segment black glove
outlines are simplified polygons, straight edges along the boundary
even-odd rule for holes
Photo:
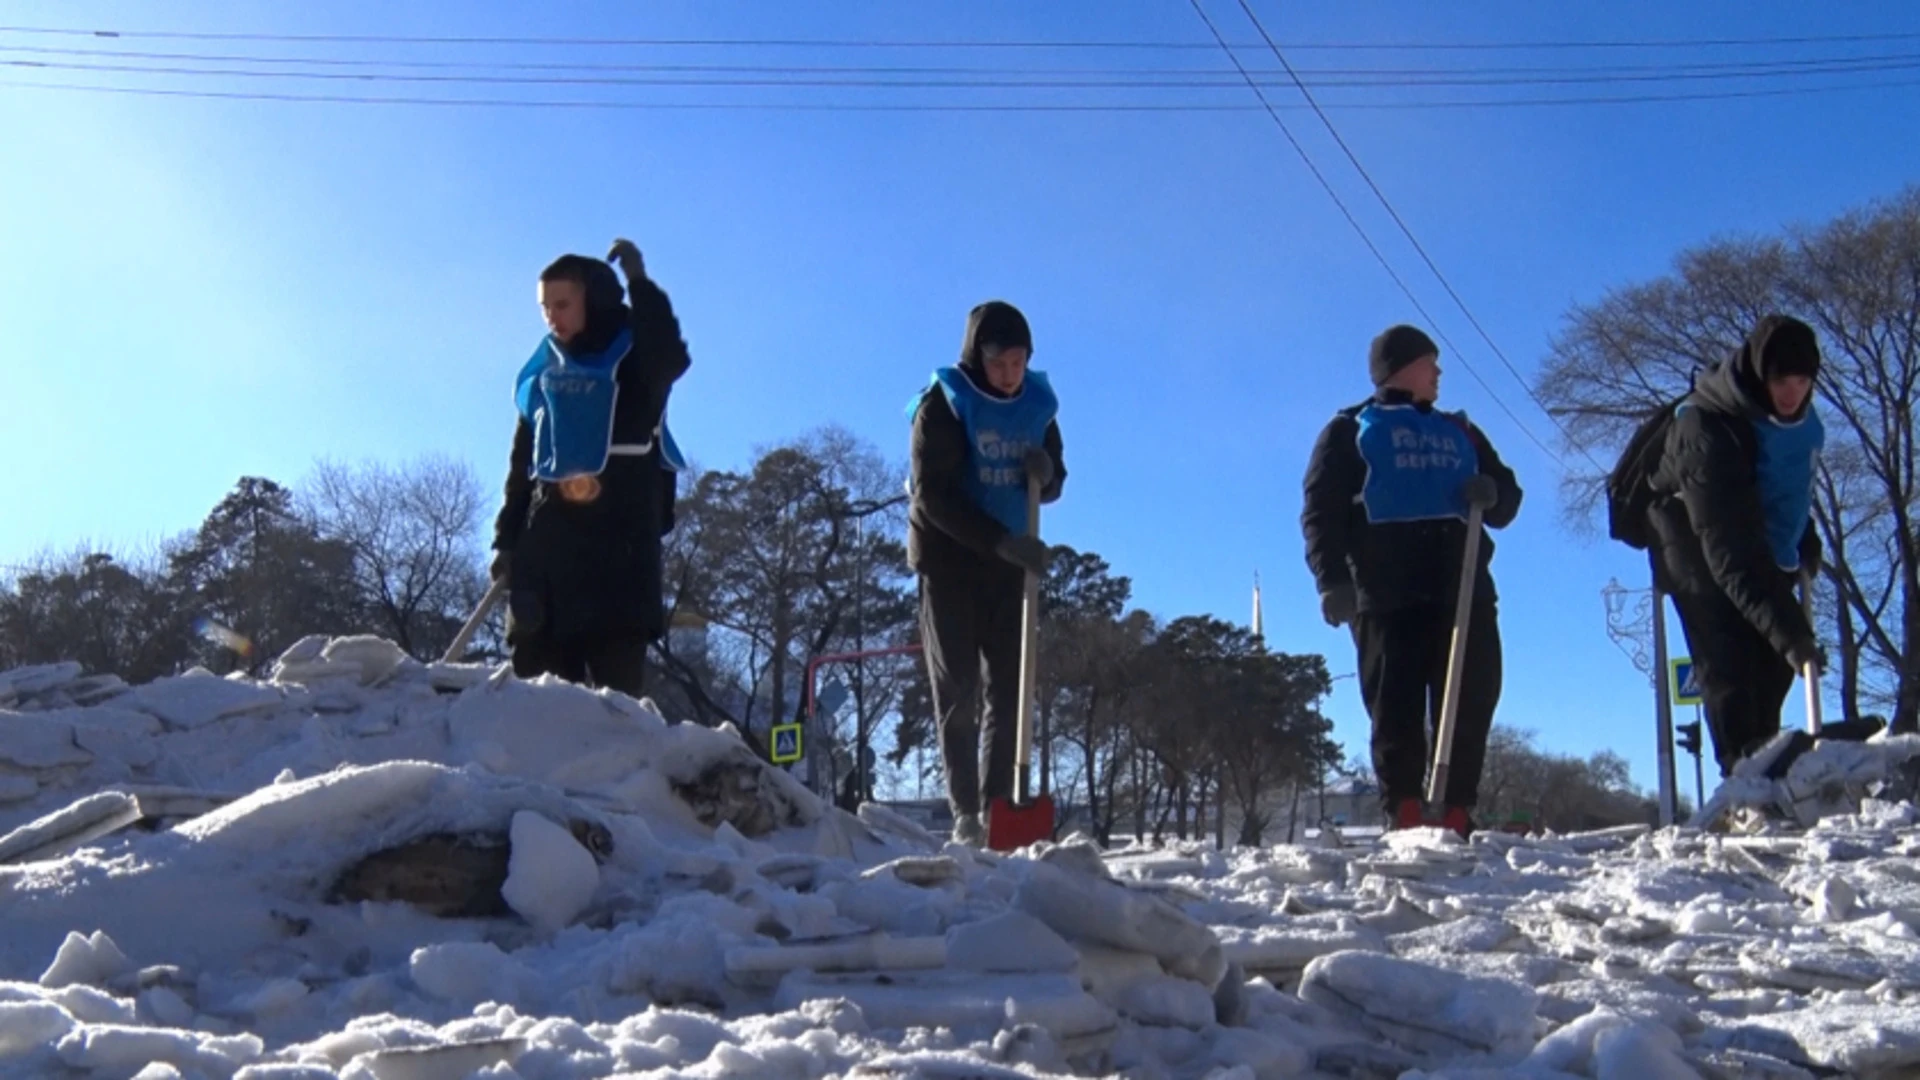
[[[1803,672],[1810,662],[1814,665],[1816,675],[1824,674],[1827,664],[1827,657],[1824,649],[1815,641],[1809,639],[1795,645],[1787,652],[1787,659],[1797,674]]]
[[[1483,511],[1490,509],[1498,502],[1499,494],[1498,485],[1493,478],[1484,474],[1476,474],[1465,481],[1461,488],[1461,495],[1469,506],[1476,506]]]
[[[1823,546],[1818,533],[1810,527],[1804,533],[1798,548],[1800,560],[1799,572],[1804,575],[1817,577],[1822,569]]]
[[[643,279],[645,275],[643,260],[637,246],[630,240],[621,238],[614,241],[607,257],[607,261],[617,263],[630,284]]]
[[[1041,489],[1045,490],[1052,484],[1054,477],[1054,463],[1051,455],[1042,447],[1032,447],[1025,452],[1023,464],[1028,477],[1036,481]]]
[[[1350,583],[1336,586],[1321,594],[1321,607],[1323,618],[1329,626],[1337,627],[1352,621],[1357,612],[1357,596],[1355,588]]]
[[[1009,534],[996,544],[995,553],[1003,559],[1018,566],[1037,576],[1044,575],[1048,564],[1049,552],[1047,545],[1037,537],[1021,534]]]
[[[490,580],[510,584],[510,572],[512,555],[511,550],[496,550],[489,567],[489,574]]]

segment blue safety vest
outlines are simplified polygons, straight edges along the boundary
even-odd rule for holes
[[[930,385],[909,403],[909,417],[917,410],[926,393],[938,387],[967,432],[969,459],[964,486],[973,502],[1014,533],[1027,531],[1027,475],[1023,459],[1030,448],[1043,446],[1047,429],[1057,416],[1058,400],[1047,377],[1038,370],[1028,369],[1021,390],[1009,399],[997,398],[982,391],[957,367],[942,367],[934,371]]]
[[[518,413],[533,429],[532,476],[550,482],[583,475],[599,475],[613,455],[646,456],[659,440],[663,467],[677,472],[685,467],[684,459],[663,418],[650,439],[643,443],[617,443],[612,440],[619,390],[619,370],[632,348],[631,332],[623,328],[607,347],[593,354],[570,351],[550,334],[544,338],[516,377],[515,397]]]
[[[1372,524],[1453,518],[1465,520],[1468,508],[1462,492],[1464,483],[1479,472],[1477,453],[1463,421],[1451,414],[1408,404],[1371,402],[1358,411],[1357,450],[1367,469],[1359,500]]]

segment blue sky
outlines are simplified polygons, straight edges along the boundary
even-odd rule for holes
[[[1134,580],[1136,602],[1166,616],[1205,611],[1246,620],[1253,572],[1262,572],[1270,645],[1327,654],[1334,673],[1353,670],[1350,641],[1320,622],[1297,527],[1300,476],[1314,435],[1335,409],[1365,396],[1368,338],[1416,315],[1262,112],[763,111],[352,104],[125,95],[21,87],[28,82],[255,93],[678,103],[1253,102],[1244,86],[1209,90],[905,90],[355,82],[0,67],[0,315],[9,406],[0,445],[11,465],[0,564],[86,539],[124,547],[192,528],[242,473],[297,481],[317,456],[397,458],[442,451],[471,461],[491,490],[506,463],[511,377],[540,334],[533,275],[562,250],[600,256],[614,235],[632,235],[677,306],[695,359],[672,404],[680,443],[707,467],[741,466],[755,447],[833,420],[904,456],[903,400],[956,351],[968,307],[1001,296],[1029,313],[1042,366],[1059,388],[1071,482],[1047,524],[1051,539],[1100,552]],[[1338,129],[1505,354],[1530,377],[1568,306],[1665,270],[1674,251],[1714,236],[1820,220],[1913,180],[1920,150],[1906,129],[1920,97],[1893,60],[1883,72],[1782,80],[1323,90]],[[7,26],[121,30],[121,39],[0,34],[0,60],[100,65],[110,57],[18,52],[21,48],[470,62],[498,77],[501,64],[646,64],[1212,69],[1232,73],[1218,51],[460,45],[139,39],[132,31],[505,37],[1212,42],[1189,3],[617,3],[453,4],[13,2]],[[1560,517],[1559,468],[1467,373],[1468,367],[1555,449],[1558,435],[1425,269],[1310,112],[1276,87],[1286,121],[1450,339],[1442,398],[1485,426],[1529,493],[1520,521],[1497,537],[1507,682],[1500,719],[1569,754],[1618,749],[1653,786],[1650,690],[1606,636],[1600,591],[1613,576],[1638,585],[1645,565],[1624,548],[1570,538]],[[1313,43],[1529,42],[1913,34],[1920,20],[1900,9],[1781,4],[1285,4],[1256,0],[1254,7],[1299,69],[1573,68],[1920,54],[1920,39],[1655,50],[1423,51],[1306,49]],[[1807,95],[1577,107],[1354,109],[1345,104],[1864,85],[1880,87]],[[1350,752],[1365,748],[1365,716],[1349,679],[1328,704]],[[1235,0],[1205,0],[1208,13],[1233,42],[1259,42]],[[146,59],[121,64],[207,68],[207,61]],[[1272,56],[1248,48],[1245,63],[1272,71]]]

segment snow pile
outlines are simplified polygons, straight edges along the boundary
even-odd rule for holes
[[[382,640],[304,640],[261,683],[196,673],[132,688],[60,664],[0,676],[0,1076],[282,1078],[758,1076],[1519,1077],[1910,1075],[1920,1063],[1920,814],[1870,799],[1795,831],[1740,837],[1680,828],[1537,837],[1408,830],[1372,847],[1214,852],[1198,846],[1104,852],[1077,840],[1005,857],[945,844],[878,805],[853,816],[822,804],[729,733],[668,724],[646,703],[472,666],[416,664]]]
[[[1754,827],[1764,818],[1778,818],[1805,827],[1824,817],[1851,812],[1866,798],[1895,791],[1911,794],[1912,773],[1920,752],[1920,735],[1894,735],[1884,729],[1864,741],[1815,739],[1799,731],[1787,728],[1735,766],[1733,772],[1697,812],[1692,823],[1708,826],[1729,816],[1737,827]]]

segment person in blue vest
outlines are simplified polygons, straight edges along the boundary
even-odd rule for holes
[[[1044,504],[1059,499],[1066,475],[1054,390],[1042,372],[1028,368],[1033,344],[1027,318],[1011,304],[989,300],[970,311],[958,365],[938,369],[912,403],[908,561],[918,575],[922,642],[953,816],[955,841],[979,847],[986,835],[980,812],[994,797],[1012,797],[1025,574],[1045,574],[1048,546],[1028,531],[1027,510],[1028,477],[1038,479]]]
[[[627,276],[625,295],[610,263],[570,253],[550,264],[539,276],[538,297],[549,331],[517,374],[513,389],[517,416],[503,503],[495,522],[491,574],[508,585],[507,638],[517,676],[545,675],[642,696],[647,648],[663,634],[662,537],[672,529],[677,472],[684,464],[664,422],[671,387],[690,368],[689,354],[668,297],[646,274],[639,251],[630,241],[618,240],[609,255]]]
[[[1423,800],[1430,744],[1441,710],[1470,506],[1481,508],[1484,527],[1504,528],[1517,517],[1523,492],[1485,434],[1461,413],[1439,410],[1439,349],[1423,330],[1399,324],[1376,336],[1369,351],[1373,396],[1336,414],[1319,434],[1305,474],[1302,525],[1307,563],[1319,593],[1323,618],[1331,626],[1349,625],[1357,653],[1359,688],[1371,721],[1372,760],[1389,828],[1425,825]],[[1495,545],[1483,532],[1480,542],[1442,825],[1464,836],[1470,834],[1488,737],[1502,687],[1502,651],[1491,562]]]
[[[1812,519],[1813,483],[1825,433],[1811,393],[1822,363],[1816,335],[1804,321],[1776,314],[1760,319],[1742,345],[1698,378],[1673,415],[1659,462],[1650,476],[1649,553],[1656,582],[1672,599],[1688,642],[1721,775],[1780,731],[1783,703],[1800,668],[1826,665],[1816,634],[1794,592],[1795,580],[1819,567],[1822,549]]]

